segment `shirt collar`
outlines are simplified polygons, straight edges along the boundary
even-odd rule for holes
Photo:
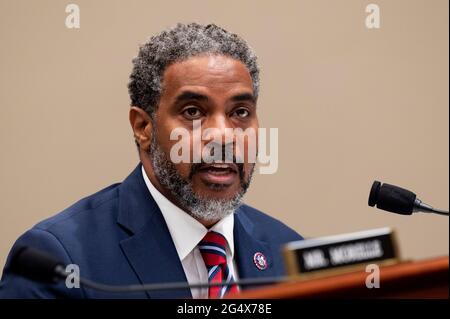
[[[142,174],[148,189],[161,211],[165,220],[179,256],[180,260],[183,260],[198,244],[201,241],[208,231],[206,227],[187,213],[175,205],[156,189],[149,179],[142,165]],[[234,214],[229,214],[214,225],[210,230],[213,230],[223,235],[227,241],[231,256],[232,259],[234,255],[234,239],[233,235],[234,221]]]

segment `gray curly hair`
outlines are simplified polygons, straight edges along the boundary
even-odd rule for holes
[[[257,64],[257,57],[245,41],[237,35],[229,32],[214,24],[202,25],[197,23],[183,24],[179,23],[175,26],[163,31],[159,34],[150,38],[150,40],[141,46],[137,57],[133,59],[133,68],[128,86],[132,106],[142,107],[152,118],[159,102],[162,89],[162,79],[164,71],[170,64],[181,61],[194,56],[213,54],[225,55],[240,61],[246,66],[252,79],[254,95],[256,100],[259,89],[259,68]]]

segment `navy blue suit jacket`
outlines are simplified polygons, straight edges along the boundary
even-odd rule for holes
[[[182,265],[164,219],[156,203],[151,196],[143,179],[140,164],[122,183],[112,185],[80,201],[58,214],[41,222],[23,234],[15,243],[8,257],[0,284],[0,298],[191,298],[190,289],[145,292],[128,294],[120,293],[105,293],[82,287],[68,289],[63,282],[56,284],[45,284],[34,282],[10,272],[9,268],[12,252],[24,244],[46,251],[66,264],[75,264],[79,266],[81,276],[98,282],[116,285],[125,285],[146,283],[179,282],[187,281]],[[285,275],[285,270],[279,246],[285,243],[303,239],[300,235],[279,221],[247,205],[243,205],[236,211],[234,229],[235,258],[239,278],[253,278]],[[268,267],[264,270],[260,270],[254,265],[253,257],[258,251],[267,257]]]

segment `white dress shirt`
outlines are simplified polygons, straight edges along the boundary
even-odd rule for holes
[[[184,211],[175,205],[157,190],[148,177],[142,165],[142,175],[150,193],[156,202],[163,215],[184,270],[187,280],[189,284],[198,283],[208,283],[208,272],[199,249],[197,246],[207,233],[208,229],[201,223]],[[227,241],[226,254],[227,262],[229,269],[235,280],[237,280],[237,274],[234,259],[234,241],[233,237],[234,219],[234,214],[230,214],[218,222],[208,230],[213,230],[223,235]],[[208,298],[208,288],[191,288],[191,293],[193,298]]]

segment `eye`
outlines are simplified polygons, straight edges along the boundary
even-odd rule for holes
[[[245,118],[249,116],[250,114],[250,112],[245,108],[241,108],[237,109],[234,113],[240,118]]]
[[[201,117],[202,115],[202,114],[201,110],[197,107],[193,106],[190,106],[186,108],[182,112],[184,116],[189,119],[196,119]]]

